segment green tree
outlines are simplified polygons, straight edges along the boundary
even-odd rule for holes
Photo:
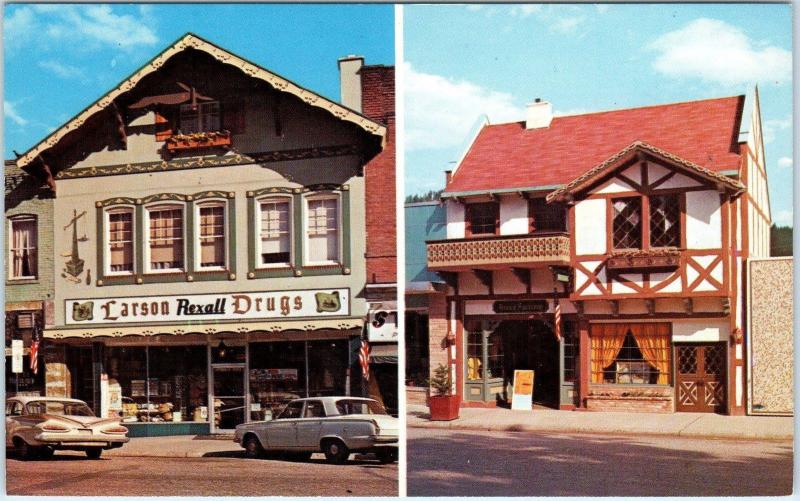
[[[790,226],[776,226],[774,223],[771,228],[771,243],[770,256],[793,256],[793,228]]]
[[[406,195],[405,203],[416,203],[430,201],[438,201],[443,190],[431,190],[425,193],[419,194]]]

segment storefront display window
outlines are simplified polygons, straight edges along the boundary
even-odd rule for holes
[[[469,380],[479,380],[483,379],[483,373],[482,350],[483,346],[482,341],[483,336],[481,330],[470,330],[467,334],[467,374]]]
[[[597,383],[626,384],[656,384],[665,385],[670,383],[671,351],[669,324],[602,324],[592,326],[591,348],[592,382]]]
[[[189,421],[208,422],[207,395],[207,347],[203,346],[147,347],[106,347],[105,352],[104,368],[108,376],[109,388],[109,414],[116,416],[121,416],[125,422],[172,422]]]
[[[272,342],[268,343],[251,343],[250,348],[250,358],[249,385],[251,398],[250,403],[251,420],[262,420],[270,416],[277,416],[280,411],[289,401],[306,396],[305,348],[303,342]]]

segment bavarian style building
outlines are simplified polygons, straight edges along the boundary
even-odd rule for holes
[[[427,243],[427,264],[448,282],[448,291],[430,302],[431,365],[450,364],[455,380],[454,389],[466,405],[495,405],[510,402],[514,369],[534,369],[534,402],[562,409],[586,409],[743,413],[746,407],[745,356],[748,339],[743,320],[744,272],[748,259],[768,256],[771,222],[757,89],[754,94],[553,118],[551,104],[537,100],[529,106],[527,121],[483,126],[447,180],[442,199],[447,211],[447,238]],[[560,336],[556,336],[555,304],[561,309]]]
[[[103,415],[122,416],[133,434],[204,433],[230,429],[245,421],[263,419],[294,397],[368,393],[357,357],[368,309],[364,291],[367,282],[364,168],[386,145],[386,126],[189,33],[16,160],[16,166],[51,187],[53,257],[51,261],[53,317],[44,330],[46,394],[82,398]]]

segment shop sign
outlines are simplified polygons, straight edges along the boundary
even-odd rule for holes
[[[186,322],[232,320],[253,320],[293,318],[309,318],[348,315],[350,310],[349,289],[328,289],[324,290],[307,290],[190,295],[126,297],[101,299],[69,299],[65,301],[66,324],[114,324],[182,321]]]
[[[272,381],[298,381],[298,370],[290,368],[276,368],[274,369],[250,369],[250,377],[251,381],[261,382]]]
[[[493,311],[498,314],[531,313],[546,313],[549,309],[549,303],[545,300],[522,300],[518,301],[495,301],[493,305]]]
[[[12,373],[23,373],[23,341],[20,339],[13,339],[11,342],[12,371]]]
[[[514,370],[514,376],[512,406],[512,410],[532,410],[532,400],[534,381],[534,370]]]
[[[397,324],[397,312],[393,310],[371,310],[369,313],[368,338],[369,342],[396,342],[398,337]]]

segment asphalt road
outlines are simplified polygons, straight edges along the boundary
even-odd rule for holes
[[[792,489],[792,442],[757,442],[706,440],[661,436],[558,435],[541,433],[486,432],[434,430],[411,428],[408,432],[408,496],[708,496],[789,495]]]
[[[398,470],[396,464],[384,465],[372,460],[361,461],[352,459],[344,466],[325,464],[323,455],[317,454],[309,462],[295,462],[271,459],[244,459],[240,453],[219,453],[224,457],[180,458],[105,457],[95,461],[86,459],[81,453],[61,452],[48,461],[22,461],[11,455],[7,455],[6,468],[7,490],[8,495],[29,495],[186,496],[259,496],[274,495],[299,496],[396,496],[398,492]]]

